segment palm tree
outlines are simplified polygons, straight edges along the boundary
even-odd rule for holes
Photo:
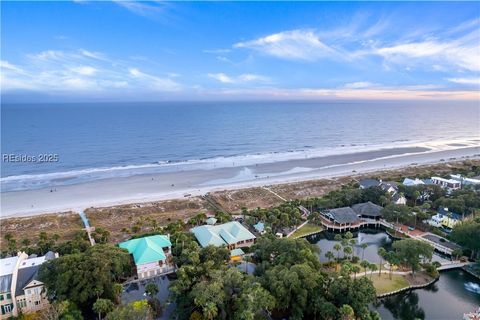
[[[372,272],[370,276],[370,280],[371,279],[373,274],[377,269],[378,271],[377,265],[373,263],[371,264],[369,264],[369,268]]]
[[[364,260],[362,262],[361,260],[360,266],[364,268],[365,276],[367,275],[367,270],[370,264],[368,261]]]
[[[339,260],[339,257],[340,251],[342,247],[339,243],[336,243],[333,248],[336,252],[337,250],[337,260]]]
[[[356,278],[356,275],[359,271],[360,273],[360,267],[357,265],[353,265],[352,268],[352,272],[354,272],[354,278]]]
[[[379,271],[379,276],[381,275],[383,260],[383,258],[384,260],[387,254],[387,251],[382,247],[381,246],[378,250],[378,254],[380,258]]]
[[[329,263],[333,258],[334,260],[334,255],[332,251],[328,251],[325,253],[325,256],[328,260]]]
[[[364,260],[364,254],[365,250],[368,246],[368,245],[367,243],[363,243],[361,244],[362,252],[362,260]]]
[[[92,307],[93,311],[97,313],[98,314],[98,318],[99,320],[103,319],[101,317],[102,314],[106,314],[111,311],[113,310],[114,306],[113,302],[108,299],[97,299],[95,303],[94,303]]]
[[[343,248],[344,253],[347,258],[348,259],[349,259],[349,255],[353,253],[353,251],[352,247],[348,246],[347,246]]]

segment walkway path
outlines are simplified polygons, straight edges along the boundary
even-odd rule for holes
[[[95,229],[90,226],[88,219],[85,214],[83,210],[80,210],[78,213],[81,218],[85,228],[84,228],[87,233],[91,246],[93,246],[95,245],[95,241],[91,235],[91,234],[94,230]]]
[[[288,200],[284,198],[277,193],[270,189],[265,186],[262,186],[263,189],[270,192],[271,193],[280,199],[285,202],[289,201]]]

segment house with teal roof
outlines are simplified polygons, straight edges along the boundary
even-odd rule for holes
[[[120,243],[118,247],[128,250],[133,259],[135,265],[138,278],[143,279],[165,274],[174,271],[174,267],[171,261],[171,247],[172,245],[168,236],[162,235],[154,235],[130,240]]]
[[[246,228],[243,225],[236,221],[230,222],[218,225],[204,225],[192,228],[191,231],[195,236],[197,240],[202,247],[207,247],[208,245],[221,246],[225,246],[231,250],[242,247],[248,247],[253,245],[256,237]]]

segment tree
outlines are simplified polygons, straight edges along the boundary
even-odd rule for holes
[[[382,266],[384,258],[385,259],[387,252],[384,247],[380,247],[378,250],[378,254],[380,258],[379,269],[379,276],[381,276]]]
[[[159,291],[158,287],[156,283],[150,282],[145,287],[145,293],[148,297],[153,298],[157,295]]]
[[[354,252],[353,251],[352,247],[348,246],[345,246],[343,249],[344,253],[348,260],[349,256],[350,255]]]
[[[367,275],[367,271],[369,267],[370,263],[368,261],[364,260],[360,262],[360,264],[363,269],[364,267],[365,276]]]
[[[452,251],[452,258],[453,256],[454,260],[456,260],[461,256],[463,255],[463,250],[461,248],[457,248]]]
[[[107,314],[106,320],[129,320],[133,319],[138,320],[153,320],[152,312],[147,301],[145,299],[140,301],[136,301],[124,306],[120,306],[116,308]]]
[[[43,320],[83,320],[82,314],[75,304],[68,300],[64,300],[59,302],[50,303],[47,307],[41,310],[38,314],[38,319]]]
[[[450,235],[452,240],[465,247],[471,250],[470,258],[475,259],[478,255],[479,250],[480,252],[480,221],[473,220],[469,220],[458,224],[454,227]]]
[[[392,279],[393,266],[396,265],[400,264],[399,258],[398,257],[395,252],[391,251],[385,254],[385,259],[389,264],[389,278]]]
[[[101,298],[114,300],[114,283],[131,275],[130,256],[126,250],[109,245],[96,244],[83,253],[78,253],[66,255],[42,264],[39,274],[40,281],[44,282],[48,293],[52,299],[59,301],[68,299],[83,308],[90,309],[97,298]]]
[[[339,260],[340,251],[342,248],[341,244],[337,243],[336,243],[333,248],[334,248],[335,251],[337,251],[337,260]]]
[[[415,276],[415,271],[419,270],[420,266],[420,262],[425,259],[431,261],[434,248],[430,245],[422,241],[417,240],[409,238],[409,239],[400,240],[393,243],[393,247],[399,260],[410,267],[412,271],[412,275]]]
[[[334,260],[334,255],[332,251],[328,251],[325,253],[325,256],[328,260],[329,263],[333,258]]]
[[[413,215],[410,207],[404,205],[390,204],[383,208],[382,211],[383,216],[387,221],[391,222],[395,222],[396,224],[401,223],[407,223],[412,220]]]
[[[352,307],[346,304],[344,304],[339,310],[341,317],[342,320],[353,320],[354,318],[354,311]]]
[[[360,267],[357,265],[352,265],[352,268],[351,269],[354,274],[355,279],[356,277],[356,275],[359,271],[360,273]]]
[[[419,191],[417,190],[415,190],[412,195],[412,197],[414,201],[414,206],[418,205],[417,204],[417,201],[420,197],[421,195]]]
[[[363,243],[361,244],[362,252],[362,260],[364,259],[364,255],[365,249],[368,247],[368,243]]]
[[[113,302],[111,300],[105,299],[97,299],[95,303],[93,305],[92,310],[98,314],[98,319],[101,320],[102,318],[102,314],[106,314],[111,311],[113,310],[114,306]]]
[[[371,271],[370,278],[371,279],[373,274],[377,269],[378,271],[377,265],[373,263],[370,263],[368,267],[370,270]]]

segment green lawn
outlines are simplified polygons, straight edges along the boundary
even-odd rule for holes
[[[294,232],[291,236],[293,239],[302,237],[312,233],[320,232],[324,229],[321,228],[323,227],[313,224],[308,223],[302,227]]]
[[[391,281],[388,274],[382,274],[379,278],[378,274],[373,274],[371,279],[378,295],[384,294],[390,292],[398,290],[409,286],[408,282],[403,275],[397,275],[393,274]]]

